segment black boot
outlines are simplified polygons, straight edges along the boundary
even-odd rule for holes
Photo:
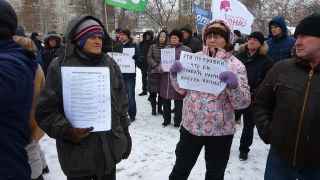
[[[139,94],[138,95],[140,96],[144,96],[148,94],[146,93],[148,92],[144,91],[142,92]]]

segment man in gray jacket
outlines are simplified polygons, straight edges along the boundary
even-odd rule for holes
[[[48,73],[45,87],[40,96],[36,112],[37,119],[40,126],[48,135],[56,140],[58,156],[62,170],[66,175],[68,180],[115,180],[115,169],[117,163],[129,156],[131,149],[131,138],[128,129],[129,123],[127,114],[128,102],[127,96],[125,92],[122,76],[119,68],[112,58],[102,53],[102,47],[104,36],[107,35],[102,23],[96,18],[89,16],[84,16],[76,18],[70,22],[66,33],[66,45],[64,55],[54,60],[48,68]],[[93,128],[74,128],[64,113],[61,72],[61,67],[70,67],[108,67],[110,71],[112,126],[112,130],[101,132],[91,132]]]

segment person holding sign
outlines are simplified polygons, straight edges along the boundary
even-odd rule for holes
[[[127,114],[128,101],[123,81],[119,67],[113,59],[102,52],[102,46],[104,37],[106,32],[101,22],[97,19],[91,16],[82,16],[74,19],[69,23],[66,34],[66,47],[64,56],[54,60],[49,67],[45,86],[39,98],[36,111],[36,118],[39,125],[50,137],[56,139],[58,156],[61,167],[68,180],[115,180],[116,164],[129,156],[131,149],[131,138],[128,130],[129,122]],[[66,81],[62,83],[62,80],[68,80],[63,73],[66,68],[70,69],[74,68],[89,69],[95,68],[106,69],[110,78],[111,89],[104,88],[111,94],[111,124],[111,130],[91,132],[95,131],[92,127],[82,128],[72,126],[70,123],[76,121],[67,117],[70,108],[64,107],[65,99]],[[82,102],[82,107],[77,106],[76,111],[85,112],[85,106],[92,107],[92,104],[98,103],[102,99],[95,100],[91,103],[84,104],[93,99],[85,100],[86,92],[82,96],[74,97],[69,104]],[[77,82],[70,83],[85,82],[82,86],[73,89],[73,92],[81,92],[81,89],[89,88],[85,84],[93,84],[98,82],[86,79],[83,72]],[[87,75],[88,77],[97,73],[93,72]],[[93,121],[93,119],[88,119],[87,122]],[[100,86],[107,86],[107,83]],[[89,114],[83,114],[85,117]],[[97,91],[102,91],[98,88]],[[106,120],[106,127],[108,123]]]
[[[136,77],[136,73],[124,73],[122,74],[124,79],[125,85],[127,91],[129,102],[128,112],[131,121],[134,121],[136,116],[137,110],[135,96]],[[120,31],[120,35],[119,39],[122,44],[123,52],[123,53],[127,53],[131,55],[134,60],[136,65],[137,65],[141,64],[140,60],[139,49],[137,45],[133,43],[130,30],[126,29]]]
[[[183,101],[184,95],[179,93],[175,87],[174,88],[173,84],[176,84],[176,77],[177,73],[175,71],[171,71],[169,72],[165,72],[161,74],[160,85],[160,95],[163,100],[163,115],[164,121],[161,125],[165,126],[169,125],[171,122],[171,100],[174,100],[174,106],[175,104],[174,113],[174,125],[175,127],[179,127],[181,122],[181,120]],[[178,60],[179,62],[181,50],[182,51],[192,52],[190,48],[183,45],[182,46],[182,41],[183,37],[181,31],[178,30],[174,30],[170,33],[169,37],[170,45],[166,46],[166,48],[174,48],[175,50],[175,57],[176,63]]]
[[[166,31],[162,30],[159,34],[158,39],[157,37],[156,43],[150,46],[147,57],[148,65],[148,89],[150,93],[150,95],[148,99],[150,101],[152,109],[152,115],[156,115],[158,110],[159,115],[163,113],[162,108],[162,100],[159,94],[160,90],[160,80],[162,71],[160,61],[161,63],[161,49],[163,49],[167,44],[168,39],[168,35]],[[158,95],[158,99],[157,101],[157,97]]]
[[[184,90],[186,93],[182,114],[182,123],[180,131],[180,139],[175,150],[176,154],[176,161],[172,171],[169,177],[170,180],[187,180],[188,177],[200,153],[203,146],[205,147],[206,173],[205,180],[223,180],[225,169],[228,163],[233,136],[235,132],[235,123],[234,110],[248,107],[251,101],[249,88],[245,66],[236,58],[231,54],[232,50],[232,45],[230,39],[230,28],[222,21],[213,21],[204,28],[203,35],[203,51],[199,53],[204,55],[221,59],[221,61],[228,63],[228,70],[221,73],[218,78],[226,84],[226,88],[218,95],[198,91],[188,90]],[[178,72],[183,70],[182,64],[177,63],[174,70]]]

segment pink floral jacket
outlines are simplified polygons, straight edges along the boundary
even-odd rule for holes
[[[251,102],[250,91],[248,83],[246,70],[245,67],[237,58],[221,49],[216,53],[216,57],[221,58],[228,62],[229,70],[235,73],[238,77],[239,83],[239,87],[235,89],[226,88],[220,95],[216,96],[212,94],[196,91],[187,90],[187,94],[184,100],[182,116],[182,126],[188,131],[192,134],[198,136],[220,136],[231,135],[235,133],[235,124],[234,109],[243,109],[249,106]],[[204,51],[199,54],[207,54],[204,47]]]

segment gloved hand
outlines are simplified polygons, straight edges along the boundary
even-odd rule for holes
[[[230,71],[227,71],[220,73],[219,78],[221,81],[226,83],[227,84],[227,88],[234,89],[238,87],[239,85],[238,79],[235,73],[234,73]]]
[[[128,127],[124,129],[124,133],[127,139],[127,147],[125,153],[123,155],[123,159],[127,159],[129,156],[131,152],[132,146],[132,140],[129,132]]]
[[[170,71],[170,72],[175,73],[181,72],[183,70],[183,66],[182,65],[179,61],[175,61],[175,63],[171,66]]]
[[[70,128],[66,129],[66,130],[64,134],[64,138],[67,140],[73,142],[71,143],[79,144],[81,141],[83,139],[89,135],[90,133],[94,128],[92,127],[88,128]]]

